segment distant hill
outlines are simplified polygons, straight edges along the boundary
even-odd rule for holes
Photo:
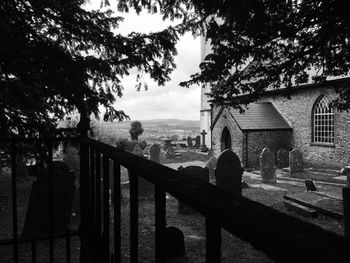
[[[152,120],[142,120],[140,121],[144,130],[144,132],[140,138],[140,140],[153,140],[168,136],[172,136],[176,135],[180,140],[185,137],[189,136],[193,137],[200,134],[200,122],[196,120],[190,120],[168,119],[154,119]],[[130,137],[129,132],[130,125],[132,121],[122,121],[124,122],[102,123],[101,121],[101,129],[109,134],[112,134],[117,137],[123,137],[128,138]]]

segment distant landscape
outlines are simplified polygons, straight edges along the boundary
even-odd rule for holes
[[[157,119],[153,120],[144,120],[140,121],[144,130],[143,134],[139,138],[139,140],[158,140],[167,137],[172,137],[175,141],[177,137],[179,141],[188,136],[194,137],[200,133],[200,122],[196,120],[189,120],[167,119]],[[132,121],[124,121],[122,122],[112,122],[114,123],[96,122],[94,124],[94,129],[96,133],[97,137],[102,136],[107,134],[116,138],[126,138],[130,139],[129,129]]]

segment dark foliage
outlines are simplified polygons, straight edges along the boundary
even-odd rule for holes
[[[143,133],[144,129],[143,130],[141,122],[137,121],[133,121],[130,125],[130,129],[129,132],[131,136],[131,140],[133,140],[137,141],[139,136]]]
[[[159,85],[163,85],[169,79],[169,75],[175,67],[173,57],[176,53],[175,44],[178,39],[179,28],[170,27],[162,31],[148,34],[132,33],[126,36],[119,34],[116,27],[124,20],[108,9],[107,1],[100,1],[106,6],[100,10],[88,10],[83,8],[86,0],[68,0],[64,1],[54,0],[2,0],[0,6],[0,136],[16,135],[27,136],[51,134],[56,125],[56,120],[63,118],[65,114],[77,111],[82,115],[78,128],[82,130],[87,130],[89,126],[89,115],[94,114],[97,118],[99,114],[99,106],[103,106],[105,110],[103,117],[105,121],[117,119],[121,120],[128,116],[123,111],[114,109],[115,96],[122,96],[121,78],[129,74],[129,70],[134,68],[149,74]],[[120,1],[119,11],[125,11],[124,1]]]
[[[350,2],[343,0],[338,1],[324,0],[303,0],[299,1],[287,0],[282,1],[278,0],[198,1],[193,0],[197,12],[206,18],[206,37],[212,46],[212,53],[206,56],[205,60],[200,66],[201,72],[193,75],[191,80],[183,83],[184,87],[193,84],[205,83],[213,86],[211,97],[214,102],[225,105],[239,107],[239,104],[246,104],[259,98],[267,89],[286,88],[286,96],[290,95],[292,86],[308,82],[321,82],[331,76],[344,77],[349,73],[350,65],[350,12]],[[334,102],[338,109],[345,110],[350,109],[350,89],[343,85],[339,85],[336,90],[340,97]],[[238,101],[235,96],[241,94],[249,94]]]

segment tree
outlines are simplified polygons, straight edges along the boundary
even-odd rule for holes
[[[285,87],[285,93],[288,97],[292,91],[292,86],[308,82],[313,74],[312,82],[323,82],[330,76],[343,77],[349,74],[350,66],[350,15],[348,11],[350,7],[349,1],[313,0],[269,0],[209,1],[204,0],[200,1],[193,0],[195,11],[206,19],[205,26],[205,36],[212,46],[212,53],[207,55],[200,67],[202,71],[192,76],[191,80],[181,83],[184,87],[194,84],[203,84],[212,85],[211,99],[215,103],[239,108],[244,104],[257,100],[268,89],[274,89]],[[339,110],[350,110],[350,89],[341,82],[335,89],[339,96],[333,103]],[[241,94],[247,94],[238,100],[236,96]]]
[[[135,69],[147,73],[160,85],[164,84],[175,67],[173,58],[176,53],[175,47],[181,27],[169,27],[163,31],[146,34],[133,32],[126,36],[117,33],[117,27],[124,20],[105,5],[103,9],[91,11],[83,8],[86,0],[68,0],[64,1],[56,0],[2,0],[0,6],[0,136],[18,135],[23,136],[52,135],[52,131],[56,128],[56,121],[63,118],[67,114],[77,111],[81,114],[78,128],[85,133],[89,126],[89,118],[92,113],[98,118],[100,105],[105,109],[103,120],[122,120],[128,116],[113,106],[116,96],[122,96],[121,78],[129,73],[130,69]],[[118,8],[122,11],[127,11],[126,1],[120,1]],[[101,1],[103,5],[109,1]]]
[[[143,133],[144,129],[143,130],[141,122],[137,121],[133,121],[130,126],[129,132],[131,136],[131,140],[133,140],[137,141],[139,136]]]

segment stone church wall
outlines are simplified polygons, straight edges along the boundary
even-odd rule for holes
[[[272,152],[276,155],[277,151],[281,148],[285,148],[287,150],[292,150],[292,131],[288,131],[284,130],[285,131],[253,131],[245,132],[247,137],[246,139],[247,143],[247,148],[248,152],[244,159],[248,159],[244,162],[245,167],[253,168],[259,168],[259,157],[263,149],[266,147],[270,148]]]
[[[231,149],[235,152],[242,162],[242,158],[243,134],[230,114],[227,109],[224,109],[212,132],[212,150],[213,150],[216,157],[221,153],[221,141],[222,133],[226,125],[230,132],[231,138],[231,143],[232,147]],[[220,107],[216,107],[214,110],[214,118],[219,113]]]
[[[293,95],[291,100],[281,96],[277,96],[274,98],[265,98],[260,101],[271,101],[279,113],[280,113],[293,129],[293,134],[294,148],[298,148],[303,152],[303,156],[306,163],[313,166],[323,166],[339,168],[349,163],[350,147],[350,113],[335,111],[334,119],[335,133],[335,141],[333,146],[316,145],[312,143],[312,109],[315,102],[320,95],[326,95],[331,101],[336,96],[332,88],[316,88],[299,91],[297,94]]]

